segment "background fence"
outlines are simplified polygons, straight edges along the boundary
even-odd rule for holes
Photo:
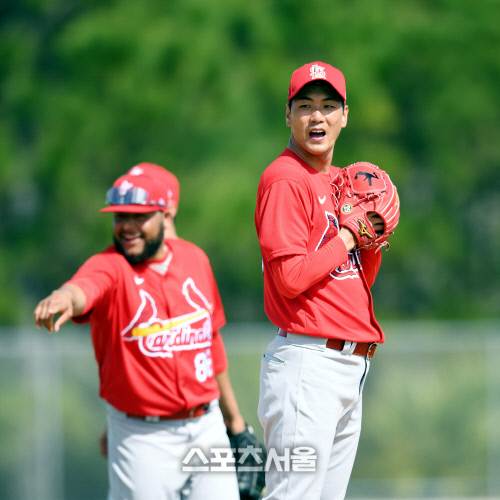
[[[347,499],[390,498],[500,498],[500,322],[383,322],[388,341],[376,353],[365,389],[363,430]],[[69,326],[57,334],[49,335],[34,328],[0,330],[0,497],[4,500],[88,500],[105,499],[107,489],[106,462],[98,451],[98,437],[105,424],[104,404],[97,395],[97,372],[87,328]],[[242,412],[261,438],[262,432],[256,417],[260,357],[274,334],[274,327],[267,324],[233,324],[222,329],[230,364],[230,373]]]

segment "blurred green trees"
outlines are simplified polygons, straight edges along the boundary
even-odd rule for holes
[[[500,77],[500,3],[494,0],[449,0],[390,2],[314,0],[306,4],[297,0],[256,2],[154,0],[5,0],[0,7],[0,257],[0,324],[29,323],[35,303],[71,276],[88,256],[103,249],[110,240],[111,216],[99,214],[105,192],[115,178],[140,161],[156,162],[176,173],[182,185],[178,225],[178,234],[202,247],[211,259],[229,321],[264,320],[260,255],[253,222],[255,196],[260,173],[286,146],[289,132],[283,120],[290,72],[309,61],[322,60],[341,68],[347,77],[349,121],[337,144],[333,162],[340,167],[361,160],[373,162],[389,172],[400,191],[402,217],[374,288],[377,315],[389,318],[435,317],[498,317],[500,257],[500,94],[497,88]]]

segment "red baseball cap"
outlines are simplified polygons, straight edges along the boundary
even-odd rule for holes
[[[293,72],[288,92],[288,100],[292,99],[306,84],[312,81],[322,80],[328,83],[338,92],[345,102],[346,100],[346,87],[344,75],[340,70],[328,64],[318,61],[309,63],[299,68]]]
[[[146,174],[147,175],[154,178],[164,186],[164,195],[167,199],[179,204],[180,190],[179,182],[175,175],[159,165],[151,163],[140,163],[130,169],[127,174],[134,175]]]
[[[154,178],[148,175],[142,174],[132,175],[127,173],[116,180],[111,188],[107,191],[106,198],[106,203],[108,206],[100,210],[100,212],[115,212],[142,213],[160,211],[166,211],[169,207],[169,200],[166,199],[163,185]]]

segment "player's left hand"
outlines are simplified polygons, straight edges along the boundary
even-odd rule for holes
[[[384,232],[385,226],[384,222],[381,216],[375,212],[369,212],[367,215],[368,219],[376,233],[377,237],[378,237],[382,236]]]

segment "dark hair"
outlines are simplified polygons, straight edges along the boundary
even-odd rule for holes
[[[338,91],[334,89],[332,85],[327,82],[323,80],[317,80],[308,83],[302,87],[296,95],[288,101],[289,108],[291,111],[293,100],[299,97],[303,90],[313,85],[320,85],[324,87],[328,87],[332,94],[332,99],[341,103],[344,110],[345,104],[343,97],[338,93]]]

